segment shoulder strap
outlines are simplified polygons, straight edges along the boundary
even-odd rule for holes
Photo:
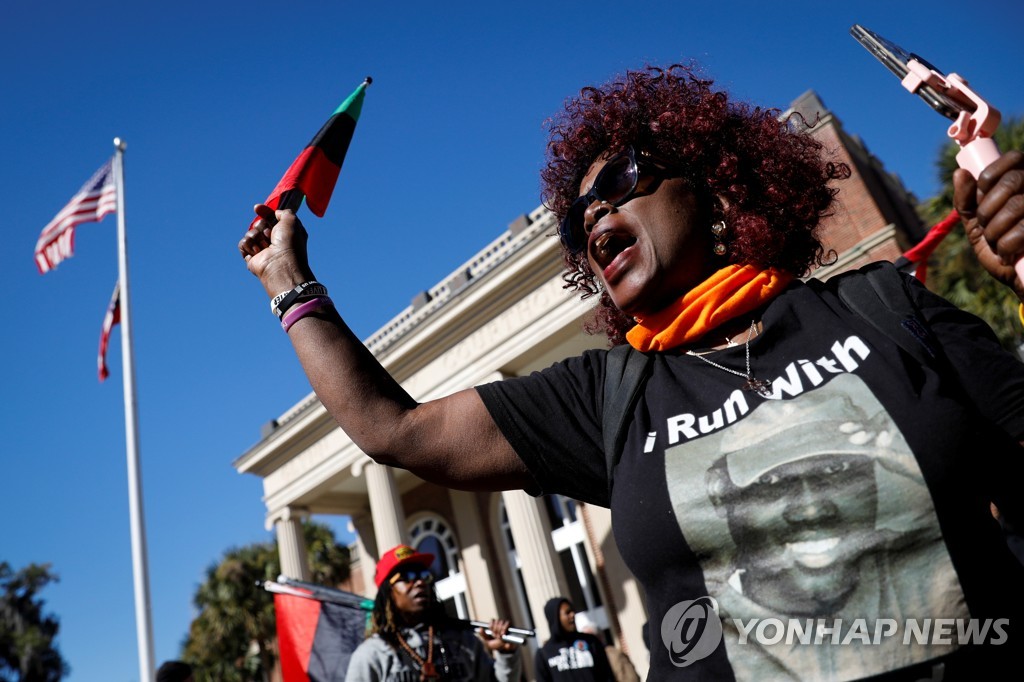
[[[620,458],[632,413],[650,373],[651,356],[635,350],[628,344],[615,347],[608,352],[605,367],[602,429],[610,498],[614,469]]]
[[[908,289],[904,277],[891,262],[883,261],[865,267],[857,272],[840,275],[837,279],[837,291],[840,299],[849,309],[870,323],[918,361],[923,364],[934,364],[942,358],[940,346],[921,317]]]

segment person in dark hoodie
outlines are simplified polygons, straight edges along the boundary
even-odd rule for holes
[[[543,609],[553,636],[542,646],[535,659],[536,680],[547,682],[565,681],[582,682],[614,682],[614,677],[607,659],[603,643],[594,635],[578,632],[575,623],[575,611],[570,601],[562,596],[548,601]]]
[[[376,567],[375,580],[378,590],[372,614],[372,633],[353,653],[345,678],[347,682],[410,682],[434,680],[449,682],[518,682],[520,675],[521,661],[516,645],[501,641],[509,626],[507,621],[491,620],[490,634],[482,630],[479,637],[462,622],[449,618],[435,595],[432,584],[434,577],[429,568],[434,561],[434,555],[418,552],[405,544],[384,552]]]

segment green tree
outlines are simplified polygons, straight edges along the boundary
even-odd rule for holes
[[[228,550],[220,562],[207,568],[206,579],[198,588],[193,600],[199,614],[193,621],[183,648],[182,658],[194,667],[197,682],[267,682],[276,662],[276,623],[272,596],[259,585],[264,580],[276,580],[280,573],[280,563],[276,543],[266,542]],[[337,585],[348,577],[350,559],[348,549],[338,544],[330,527],[314,522],[305,522],[303,530],[313,582],[330,586]]]
[[[928,287],[961,308],[979,316],[992,326],[1005,348],[1015,350],[1024,340],[1024,331],[1018,318],[1019,300],[1009,288],[993,280],[980,265],[961,227],[957,227],[941,243],[929,261]],[[919,209],[922,219],[929,225],[936,224],[953,209],[952,173],[957,167],[955,156],[960,148],[953,142],[942,149],[936,164],[938,175],[942,183],[940,193],[922,204]],[[994,138],[1001,150],[1024,149],[1024,119],[1016,118],[1003,121]]]
[[[49,682],[59,680],[70,671],[56,647],[55,640],[59,630],[58,618],[43,613],[44,601],[37,596],[48,583],[58,581],[58,576],[52,573],[49,564],[30,564],[16,573],[7,562],[0,562],[0,679],[4,682]]]
[[[311,576],[311,582],[327,586],[336,586],[349,578],[350,556],[348,548],[338,544],[334,535],[330,528],[325,525],[316,523],[304,523],[303,528],[304,541],[307,551]]]

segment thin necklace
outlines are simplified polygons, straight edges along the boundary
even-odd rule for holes
[[[750,341],[756,329],[756,320],[752,320],[745,343],[746,365],[746,372],[744,373],[724,366],[709,359],[703,355],[690,350],[685,351],[687,355],[694,357],[714,367],[747,380],[741,389],[753,391],[766,398],[771,397],[771,380],[757,379],[752,375],[750,360]]]
[[[423,682],[440,679],[440,676],[435,667],[432,660],[433,654],[434,630],[432,626],[428,626],[428,633],[427,656],[426,660],[419,656],[415,652],[407,643],[402,636],[400,632],[396,631],[397,638],[400,645],[420,668],[420,681]],[[447,669],[447,663],[445,660],[445,666]]]

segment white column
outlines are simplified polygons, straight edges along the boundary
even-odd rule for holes
[[[467,586],[467,599],[469,611],[473,618],[486,621],[495,618],[509,619],[511,615],[498,613],[494,590],[494,582],[485,551],[485,541],[486,535],[483,525],[477,495],[468,491],[449,490],[449,497],[452,507],[452,521],[459,539],[462,562],[462,570]]]
[[[537,633],[537,641],[543,643],[551,636],[543,609],[545,603],[553,598],[567,595],[568,591],[566,579],[552,542],[550,522],[540,506],[544,501],[532,497],[520,490],[502,492],[513,538],[520,561],[527,597]]]
[[[274,520],[281,569],[281,573],[290,578],[305,581],[311,580],[311,573],[309,569],[307,551],[304,540],[301,522],[307,514],[306,510],[300,508],[286,507]]]
[[[360,570],[363,576],[364,596],[372,599],[376,597],[376,586],[374,581],[376,565],[379,555],[375,539],[372,519],[368,513],[352,515],[352,524],[356,532],[356,548],[358,556]]]
[[[375,537],[378,553],[385,552],[399,544],[408,543],[404,512],[391,467],[369,462],[364,468]]]

